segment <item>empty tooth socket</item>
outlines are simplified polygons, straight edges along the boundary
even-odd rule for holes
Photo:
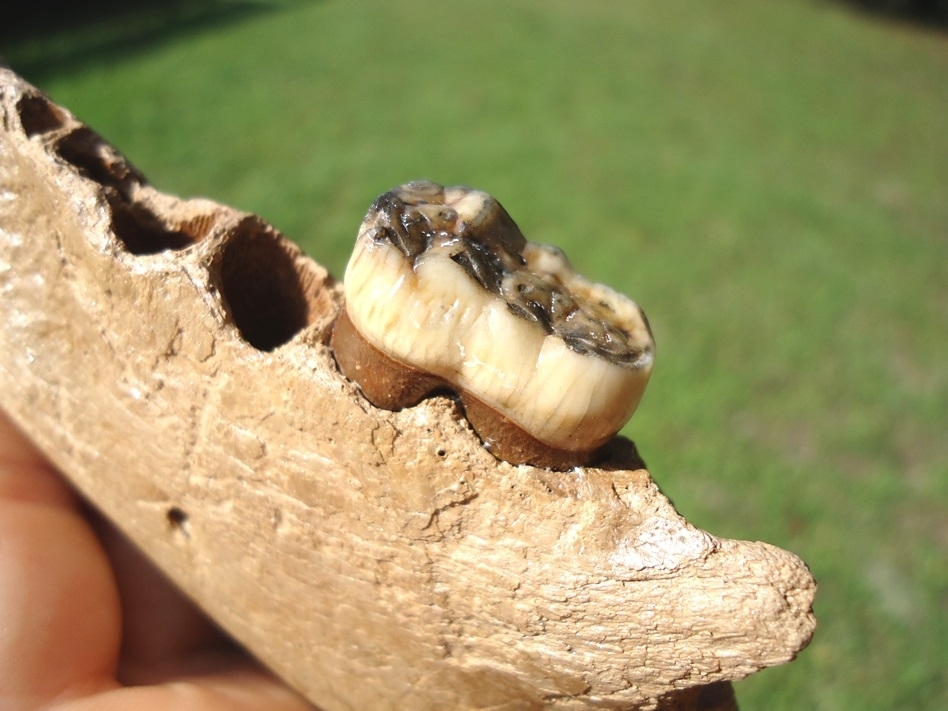
[[[68,116],[60,109],[49,101],[45,96],[38,94],[26,94],[20,98],[16,106],[22,128],[25,134],[30,137],[51,132],[63,128],[68,120]]]
[[[216,222],[216,216],[212,214],[199,214],[177,223],[170,224],[143,203],[126,201],[113,190],[105,196],[112,210],[112,230],[129,252],[135,255],[153,254],[168,250],[180,250],[191,246],[206,237]]]
[[[111,187],[126,195],[136,186],[147,182],[144,176],[126,160],[123,155],[87,126],[80,126],[58,140],[55,147],[56,153],[64,160],[76,168],[85,176],[107,187]]]
[[[299,249],[266,224],[255,218],[247,218],[239,223],[225,239],[216,257],[212,272],[216,271],[218,286],[229,314],[244,340],[259,351],[270,351],[288,342],[312,321],[314,291],[313,276],[307,269],[308,261],[303,258]]]

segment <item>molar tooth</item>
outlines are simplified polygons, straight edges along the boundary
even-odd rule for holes
[[[445,188],[433,183],[416,181],[378,197],[365,218],[345,275],[346,308],[335,327],[331,343],[342,372],[359,384],[368,399],[380,407],[408,407],[440,385],[456,390],[476,431],[495,455],[512,461],[562,469],[588,462],[633,414],[650,375],[654,346],[647,322],[637,305],[609,288],[578,276],[559,248],[527,242],[505,210],[488,194],[466,188]]]

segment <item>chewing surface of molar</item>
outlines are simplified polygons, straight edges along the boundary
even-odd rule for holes
[[[604,285],[594,283],[577,274],[559,248],[528,242],[500,204],[485,192],[418,181],[396,188],[377,199],[363,222],[345,276],[346,311],[333,342],[341,370],[360,385],[370,402],[393,410],[410,405],[442,385],[458,392],[472,425],[493,453],[512,462],[566,467],[585,462],[625,424],[636,409],[650,376],[655,347],[646,318],[636,303]],[[523,439],[535,444],[523,449]]]

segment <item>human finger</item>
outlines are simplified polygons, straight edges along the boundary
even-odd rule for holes
[[[65,694],[110,688],[119,648],[119,623],[117,593],[107,558],[91,528],[82,516],[75,496],[15,427],[0,412],[0,621],[0,689],[9,709],[33,709]]]

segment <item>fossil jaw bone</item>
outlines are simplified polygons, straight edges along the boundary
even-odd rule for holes
[[[458,393],[473,427],[494,455],[509,461],[563,469],[588,462],[633,414],[649,379],[655,347],[645,315],[635,303],[605,285],[593,283],[575,272],[560,249],[527,241],[499,203],[484,192],[417,181],[379,196],[363,222],[345,276],[346,310],[335,327],[332,345],[342,372],[359,384],[369,401],[390,410],[412,405],[434,390],[446,387]]]

